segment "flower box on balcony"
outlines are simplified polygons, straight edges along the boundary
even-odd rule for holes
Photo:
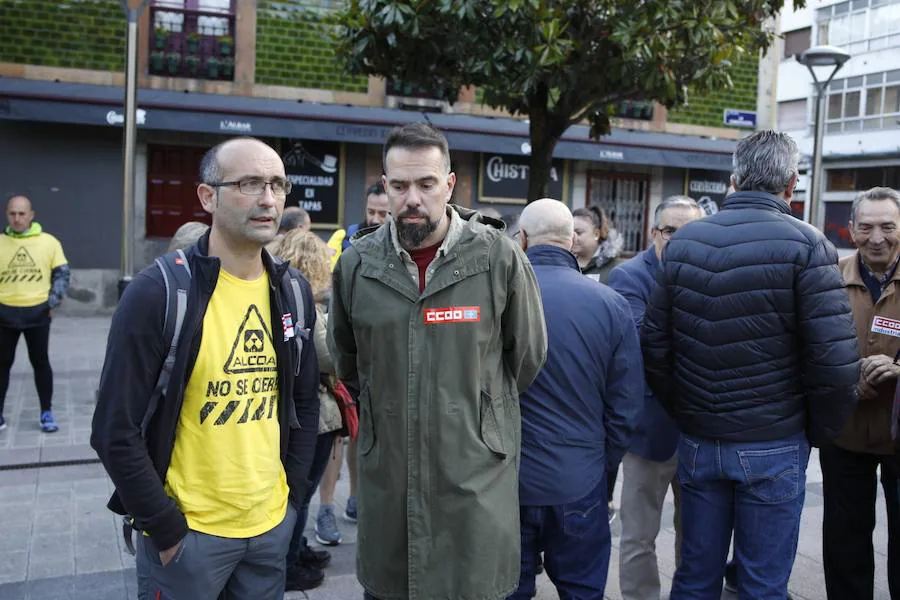
[[[185,58],[185,64],[191,77],[196,77],[198,73],[200,65],[200,58],[194,55],[190,55]]]
[[[164,72],[165,68],[166,54],[162,51],[155,51],[150,54],[150,71],[154,74],[160,74]]]
[[[175,52],[166,54],[167,64],[167,70],[170,75],[176,75],[179,73],[181,66],[182,54]]]
[[[161,51],[165,51],[167,48],[170,35],[169,31],[163,28],[157,28],[154,32],[154,45],[156,50]]]
[[[193,55],[199,54],[200,49],[200,45],[201,35],[196,32],[192,32],[187,35],[186,40],[186,45],[188,54]]]
[[[215,57],[209,57],[206,62],[206,70],[208,79],[219,79],[221,63],[219,59]]]
[[[220,55],[224,57],[233,55],[234,41],[232,36],[220,36],[218,39],[218,47]]]

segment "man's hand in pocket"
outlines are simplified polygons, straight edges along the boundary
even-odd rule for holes
[[[174,558],[184,542],[184,538],[174,546],[166,550],[159,552],[160,560],[163,567],[167,566]]]

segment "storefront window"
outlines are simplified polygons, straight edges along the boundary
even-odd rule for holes
[[[825,236],[838,248],[844,248],[848,249],[854,247],[850,237],[849,226],[848,227],[852,202],[826,202],[825,209]]]
[[[827,184],[826,189],[829,191],[855,191],[854,169],[829,169],[827,172]]]

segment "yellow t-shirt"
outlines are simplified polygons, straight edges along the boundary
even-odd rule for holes
[[[286,513],[288,494],[286,476],[280,456],[280,429],[278,417],[278,373],[271,328],[268,278],[266,274],[253,281],[241,280],[221,270],[203,321],[203,332],[198,357],[188,382],[176,432],[175,444],[165,483],[167,493],[173,497],[184,514],[191,529],[207,534],[229,538],[249,538],[265,533],[281,523]]]
[[[52,235],[45,233],[23,237],[15,237],[8,235],[0,235],[0,304],[17,307],[27,307],[36,306],[48,301],[51,284],[51,269],[68,264],[60,242]]]

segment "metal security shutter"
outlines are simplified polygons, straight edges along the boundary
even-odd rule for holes
[[[642,251],[647,245],[646,228],[649,200],[650,176],[642,174],[592,171],[588,175],[588,204],[599,206],[609,217],[613,226],[624,239],[623,252],[631,254]]]

